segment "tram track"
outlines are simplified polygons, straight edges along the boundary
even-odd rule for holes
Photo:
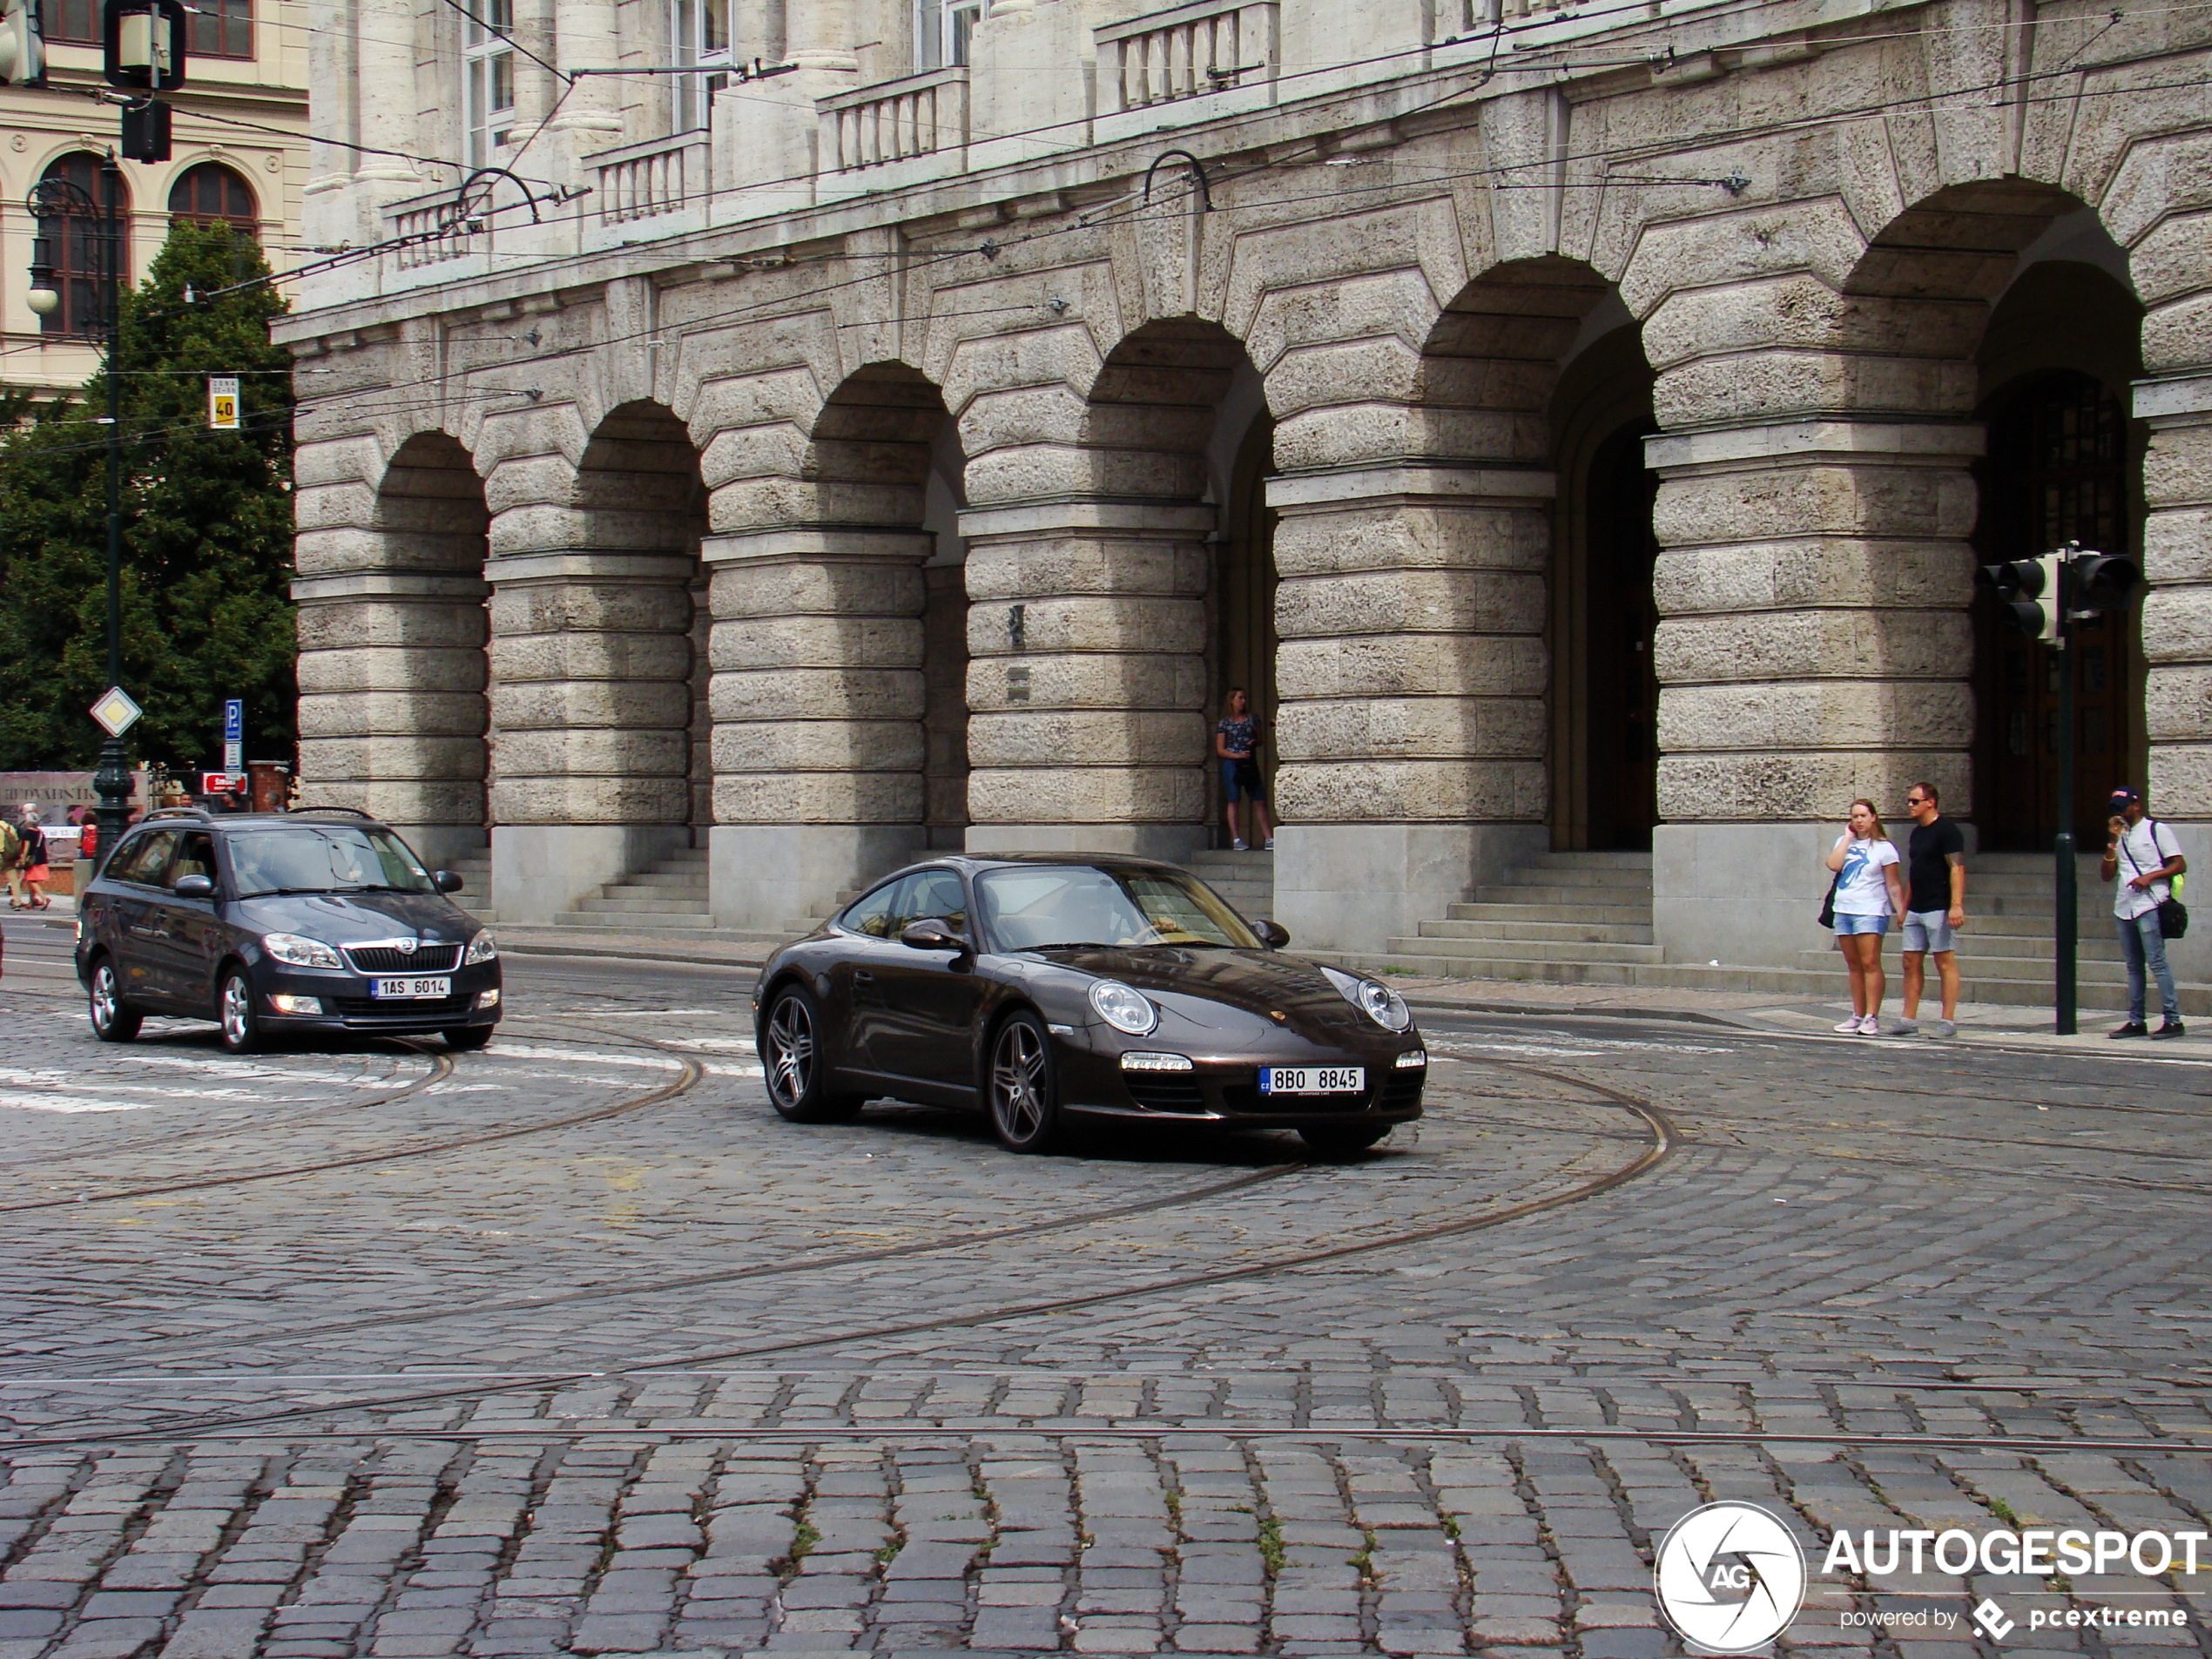
[[[259,1170],[221,1171],[140,1184],[0,1205],[0,1215],[32,1213],[330,1173],[469,1149],[601,1122],[654,1106],[687,1092],[706,1076],[706,1059],[651,1038],[577,1026],[601,1042],[616,1042],[652,1049],[677,1062],[677,1078],[656,1088],[583,1111],[523,1123],[507,1123],[465,1133]],[[443,1071],[402,1093],[415,1093],[455,1071],[448,1055]],[[578,1041],[552,1036],[536,1039],[559,1042]]]
[[[1491,1229],[1595,1199],[1649,1176],[1669,1159],[1682,1143],[1670,1116],[1645,1098],[1579,1076],[1521,1062],[1501,1060],[1497,1063],[1588,1093],[1629,1115],[1645,1131],[1635,1157],[1566,1188],[1518,1201],[1480,1206],[1473,1213],[1347,1241],[1270,1255],[1265,1260],[1206,1268],[1095,1290],[640,1361],[611,1372],[595,1369],[553,1373],[526,1384],[482,1382],[237,1416],[169,1422],[101,1433],[98,1426],[0,1443],[0,1453],[81,1444],[89,1437],[105,1442],[185,1438],[200,1430],[233,1431],[327,1418],[336,1413],[410,1410],[451,1402],[660,1372],[1042,1318],[1256,1280]]]

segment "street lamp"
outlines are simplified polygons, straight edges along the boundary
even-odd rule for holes
[[[54,238],[69,236],[71,219],[94,220],[96,318],[77,320],[82,332],[103,342],[108,395],[106,503],[107,510],[106,630],[107,673],[111,686],[119,687],[122,679],[120,625],[121,515],[120,510],[120,298],[124,245],[119,206],[123,180],[111,151],[100,160],[100,199],[65,177],[49,175],[35,185],[26,203],[36,224],[28,303],[43,319],[61,306],[63,296],[56,284]],[[120,726],[111,726],[94,781],[101,858],[108,857],[127,827],[131,783]]]

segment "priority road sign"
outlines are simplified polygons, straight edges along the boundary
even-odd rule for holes
[[[118,738],[140,718],[143,710],[120,686],[111,686],[90,709],[91,715],[111,737]]]

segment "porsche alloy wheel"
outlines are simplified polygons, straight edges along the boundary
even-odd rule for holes
[[[1001,1028],[992,1046],[988,1080],[988,1097],[992,1127],[1002,1144],[1015,1152],[1032,1153],[1047,1150],[1059,1128],[1049,1039],[1042,1023],[1031,1014],[1017,1011]]]
[[[857,1113],[863,1101],[859,1096],[829,1091],[820,1040],[821,1022],[816,1003],[804,990],[793,986],[781,992],[772,1003],[761,1033],[760,1052],[768,1094],[778,1113],[787,1120],[798,1123],[824,1123],[847,1120]]]

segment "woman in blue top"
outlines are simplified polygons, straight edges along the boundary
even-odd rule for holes
[[[1901,924],[1906,909],[1898,856],[1871,800],[1853,800],[1848,826],[1825,860],[1826,867],[1837,873],[1833,907],[1838,945],[1844,955],[1851,988],[1852,1016],[1833,1028],[1840,1034],[1879,1035],[1878,1013],[1886,987],[1881,956],[1883,941],[1893,914]]]
[[[1273,840],[1267,811],[1265,786],[1259,771],[1257,755],[1260,722],[1251,711],[1247,694],[1241,687],[1231,691],[1223,718],[1217,725],[1213,745],[1221,765],[1226,819],[1234,850],[1244,851],[1249,846],[1239,828],[1239,796],[1249,798],[1251,805],[1253,840],[1261,842],[1266,850],[1272,850]]]

